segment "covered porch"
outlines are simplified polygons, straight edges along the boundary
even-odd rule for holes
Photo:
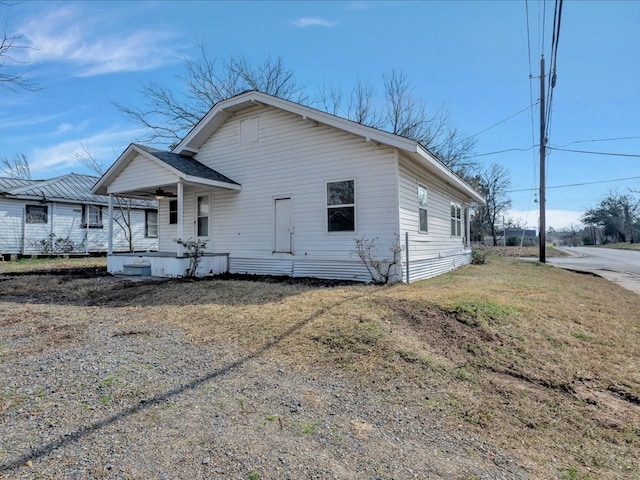
[[[125,151],[96,184],[92,191],[109,196],[108,221],[107,269],[110,273],[164,277],[181,277],[186,275],[192,260],[192,253],[182,245],[186,240],[193,240],[204,246],[195,275],[204,276],[228,272],[228,252],[216,251],[212,236],[212,205],[214,192],[218,189],[229,191],[241,191],[241,185],[190,157],[132,144]],[[144,199],[155,198],[158,202],[158,211],[155,216],[155,222],[147,222],[147,230],[158,237],[159,252],[113,253],[114,197],[139,198]]]

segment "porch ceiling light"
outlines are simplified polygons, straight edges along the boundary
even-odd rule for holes
[[[155,193],[155,197],[157,200],[161,200],[166,198],[169,197],[173,197],[176,195],[170,192],[165,192],[162,188],[158,188]]]

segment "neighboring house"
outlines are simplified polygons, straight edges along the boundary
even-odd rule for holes
[[[79,253],[106,252],[108,243],[108,229],[106,228],[108,197],[93,194],[91,190],[98,177],[71,173],[47,180],[27,180],[0,177],[0,255],[12,256],[57,253]],[[130,208],[131,227],[134,250],[157,250],[157,203],[153,200],[138,200],[122,199],[123,214]],[[129,251],[128,232],[117,224],[113,234],[113,251]],[[115,218],[121,225],[123,216],[116,200]],[[124,218],[130,217],[126,212]]]
[[[109,272],[123,272],[127,264],[137,261],[150,266],[152,276],[183,276],[189,261],[177,239],[207,240],[206,255],[197,274],[202,275],[225,272],[371,281],[371,275],[354,251],[356,239],[376,240],[373,257],[380,260],[391,258],[390,250],[396,243],[403,249],[393,281],[412,281],[437,275],[470,262],[471,250],[468,237],[470,204],[485,201],[481,195],[447,168],[418,142],[349,121],[320,111],[252,90],[216,104],[170,153],[132,143],[94,186],[94,193],[142,198],[159,193],[159,253],[146,256],[110,255],[108,261]]]
[[[534,246],[538,245],[538,232],[534,229],[512,228],[508,228],[505,230],[501,230],[497,232],[496,240],[499,246],[507,245],[508,246]],[[483,238],[483,244],[488,245],[493,245],[493,236],[488,235]]]

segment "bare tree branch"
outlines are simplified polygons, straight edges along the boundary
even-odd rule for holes
[[[371,84],[366,83],[360,79],[358,79],[350,97],[348,116],[349,120],[375,128],[383,128],[384,126],[381,116],[375,104],[375,90]]]
[[[85,144],[80,143],[82,149],[82,153],[76,152],[72,153],[71,156],[93,173],[98,176],[102,176],[105,170],[104,163],[100,161],[93,155]]]
[[[185,59],[184,69],[185,74],[179,78],[184,89],[184,95],[177,95],[171,90],[156,83],[145,84],[139,91],[146,102],[146,106],[142,108],[134,107],[116,102],[112,102],[120,112],[134,122],[148,129],[150,133],[140,141],[153,143],[176,144],[216,103],[248,90],[256,90],[285,99],[303,99],[303,88],[295,82],[293,71],[286,68],[282,57],[268,58],[263,62],[255,65],[242,56],[234,55],[225,61],[208,57],[205,47],[201,44],[199,59]]]
[[[25,63],[18,60],[13,54],[18,50],[31,48],[19,43],[23,36],[8,34],[5,26],[0,42],[0,86],[15,92],[20,90],[33,91],[38,90],[38,86],[25,78],[25,72],[17,72],[13,71],[17,66]]]
[[[486,205],[479,207],[476,213],[478,217],[475,222],[479,226],[482,231],[489,231],[493,239],[494,247],[497,243],[497,226],[500,218],[511,205],[511,201],[508,195],[511,183],[509,170],[502,166],[497,164],[493,164],[488,167],[476,178],[479,184],[479,188],[485,195]]]
[[[4,158],[2,161],[4,175],[11,178],[31,180],[32,178],[28,160],[25,154],[17,154],[12,158]]]

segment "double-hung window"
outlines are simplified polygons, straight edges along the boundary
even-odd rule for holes
[[[427,199],[428,191],[426,186],[418,184],[418,202],[419,224],[419,232],[428,232],[428,220]]]
[[[355,180],[346,180],[344,181],[329,182],[326,184],[327,198],[327,228],[328,232],[351,232],[355,231]]]
[[[158,237],[158,210],[145,210],[145,237],[156,238]]]
[[[170,200],[169,203],[169,224],[177,224],[178,222],[178,213],[177,204],[178,204],[177,200]]]
[[[451,236],[455,236],[460,237],[462,236],[462,231],[461,206],[457,204],[451,203]]]
[[[103,228],[102,219],[102,207],[93,205],[83,205],[82,210],[82,222],[84,228]]]

